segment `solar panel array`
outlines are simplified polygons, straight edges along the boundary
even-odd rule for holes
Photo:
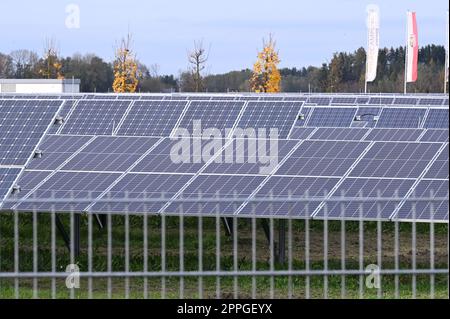
[[[321,96],[295,95],[262,96],[254,95],[126,95],[90,94],[74,96],[54,96],[55,100],[47,101],[26,95],[0,100],[0,114],[10,117],[9,126],[0,124],[0,148],[6,146],[0,166],[0,199],[9,198],[2,208],[23,211],[80,211],[110,213],[139,213],[238,216],[350,219],[431,220],[448,222],[448,107],[443,106],[445,96],[379,96],[325,95]],[[270,140],[257,139],[251,129],[278,130],[278,138],[274,146]],[[192,202],[198,197],[218,198],[223,200]],[[44,202],[44,198],[58,198],[58,203]],[[305,197],[298,201],[289,201],[290,197]],[[350,199],[365,196],[365,202]],[[274,198],[272,203],[257,200]],[[155,197],[161,199],[157,202],[147,201]],[[189,161],[183,155],[187,148]],[[277,156],[271,156],[272,147]],[[395,196],[396,200],[383,200]]]

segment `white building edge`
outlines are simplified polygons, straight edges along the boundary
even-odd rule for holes
[[[80,93],[80,79],[0,79],[0,93],[19,93],[23,94],[32,93],[36,94],[45,93],[50,93],[55,94],[62,93]]]

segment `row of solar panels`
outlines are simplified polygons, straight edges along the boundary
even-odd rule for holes
[[[48,135],[40,147],[43,151],[43,157],[32,159],[19,181],[21,191],[15,195],[5,204],[4,209],[48,211],[86,211],[99,213],[144,212],[159,214],[213,215],[219,212],[223,216],[247,216],[254,213],[259,216],[302,218],[308,217],[337,219],[341,218],[388,219],[410,220],[414,216],[418,220],[448,221],[448,170],[448,143],[303,140],[279,140],[276,165],[261,174],[260,169],[269,163],[250,162],[246,154],[252,154],[245,142],[237,140],[220,140],[221,150],[214,159],[207,162],[196,161],[193,154],[190,162],[174,163],[171,157],[173,148],[179,142],[166,138],[102,136],[70,136]],[[229,200],[214,202],[190,202],[180,203],[178,199],[212,198],[216,196]],[[229,162],[224,159],[235,149],[244,150]],[[252,199],[269,198],[279,201],[272,203],[253,203]],[[304,197],[309,200],[289,202],[289,197]],[[343,200],[329,203],[315,199],[338,199],[342,196]],[[348,200],[359,196],[366,198],[363,202]],[[186,141],[193,150],[196,141],[190,139]],[[156,202],[146,200],[162,197],[166,199]],[[57,198],[57,202],[39,199]],[[204,146],[211,141],[198,141]]]
[[[280,139],[279,164],[271,173],[261,174],[259,165],[236,159],[231,166],[214,162],[175,164],[169,157],[171,141],[167,138],[160,139],[139,137],[48,135],[38,149],[42,135],[51,130],[61,131],[75,119],[74,129],[84,127],[75,133],[89,135],[87,131],[94,130],[93,135],[100,135],[97,127],[109,134],[123,125],[125,121],[124,113],[133,114],[134,103],[119,104],[125,101],[80,101],[70,107],[60,101],[0,101],[0,152],[2,156],[0,164],[0,200],[20,188],[19,197],[35,196],[42,200],[60,190],[56,197],[66,201],[56,208],[63,210],[74,204],[69,198],[76,195],[78,200],[94,195],[94,199],[114,194],[116,185],[123,185],[124,189],[117,192],[116,197],[133,193],[138,197],[148,193],[168,194],[171,200],[161,203],[158,212],[172,213],[169,208],[174,208],[174,197],[219,193],[220,197],[240,196],[246,199],[231,205],[234,214],[245,214],[252,198],[266,196],[265,190],[282,200],[287,195],[315,197],[320,196],[319,201],[305,205],[306,212],[301,209],[305,203],[298,202],[291,204],[279,202],[280,212],[274,213],[273,206],[266,203],[257,204],[257,216],[286,216],[286,206],[296,206],[288,210],[291,217],[323,216],[323,209],[330,218],[336,217],[322,201],[325,192],[329,198],[348,190],[344,195],[349,199],[357,188],[361,188],[360,180],[366,179],[362,195],[367,191],[372,198],[395,194],[394,187],[400,201],[367,201],[369,206],[357,206],[364,218],[392,218],[411,219],[412,210],[418,219],[433,219],[448,221],[448,200],[424,201],[425,196],[439,197],[448,191],[448,124],[445,129],[409,129],[409,133],[420,131],[415,141],[425,141],[425,135],[433,142],[446,137],[447,143],[428,143],[424,142],[404,143],[370,142],[368,136],[377,132],[375,136],[408,135],[405,129],[390,130],[355,128],[331,128],[307,127],[297,128],[292,132],[311,131],[299,141]],[[282,133],[290,131],[300,113],[301,103],[278,103],[272,102],[243,104],[238,101],[221,102],[193,101],[179,114],[165,102],[156,104],[164,106],[149,115],[142,109],[135,109],[130,128],[140,123],[143,128],[157,126],[167,137],[174,127],[187,127],[200,118],[208,126],[223,129],[240,123],[244,127],[278,128]],[[140,208],[130,209],[131,203],[117,203],[117,210],[111,210],[111,202],[103,209],[98,207],[99,203],[94,201],[87,207],[76,206],[76,210],[121,211],[157,211],[143,203],[136,203]],[[214,210],[229,216],[229,202],[223,200]],[[330,135],[353,136],[351,142],[344,139],[331,141]],[[48,204],[36,201],[32,206],[43,211],[48,210]],[[65,108],[67,121],[58,126],[58,117]],[[341,200],[339,206],[354,207],[357,202]],[[196,207],[202,213],[211,214],[210,205]],[[359,162],[368,167],[366,172],[358,173]],[[355,214],[349,211],[339,217],[353,218]],[[13,208],[28,210],[25,202]],[[422,199],[417,202],[410,200],[413,193]],[[399,180],[405,181],[404,192],[400,191]],[[305,187],[313,180],[318,180],[314,187]],[[206,181],[192,191],[198,181]],[[293,184],[285,184],[291,178]],[[89,152],[83,154],[84,146]],[[322,185],[325,180],[330,187]],[[80,103],[88,108],[79,108]],[[186,210],[187,215],[195,212]],[[142,179],[142,184],[134,179]],[[436,212],[429,215],[428,210]]]
[[[223,136],[227,135],[226,129],[238,128],[242,129],[253,128],[278,128],[279,138],[289,138],[291,133],[298,137],[298,130],[292,131],[292,122],[297,127],[331,127],[382,128],[439,129],[448,129],[449,113],[448,108],[430,107],[401,108],[385,107],[302,107],[301,102],[207,101],[122,101],[98,100],[82,101],[66,100],[58,114],[63,122],[61,126],[53,126],[49,132],[55,134],[100,135],[155,136],[162,137],[174,134],[176,128],[185,128],[192,134],[194,121],[199,121],[203,129],[210,128],[217,128]],[[3,100],[3,105],[13,104],[19,107],[30,104],[30,100],[17,100],[13,101]],[[362,132],[361,129],[353,132]]]
[[[308,105],[320,105],[324,106],[331,105],[373,105],[422,106],[434,105],[435,106],[449,105],[449,99],[447,95],[429,95],[425,96],[415,95],[403,95],[399,96],[391,95],[348,95],[350,94],[337,95],[319,94],[321,95],[299,94],[265,95],[257,94],[203,94],[195,95],[191,94],[187,95],[179,94],[101,94],[76,94],[50,95],[46,94],[40,95],[35,95],[1,94],[0,99],[91,99],[114,100],[207,100],[212,101],[216,100],[263,101],[291,101],[304,102]]]

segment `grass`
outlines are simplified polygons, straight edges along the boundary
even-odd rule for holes
[[[178,277],[150,278],[93,278],[91,282],[92,294],[89,296],[89,283],[87,278],[81,279],[81,287],[72,291],[66,288],[64,279],[55,279],[53,283],[56,288],[53,292],[51,278],[33,279],[0,279],[0,298],[49,298],[53,297],[60,298],[124,298],[127,290],[129,298],[143,298],[147,286],[147,298],[199,298],[199,284],[205,298],[215,298],[219,278],[220,280],[220,298],[251,298],[254,289],[258,298],[285,298],[289,296],[289,287],[294,298],[306,298],[306,278],[298,276],[257,277],[255,281],[250,277],[211,277],[186,277],[181,281]],[[56,251],[51,250],[50,215],[36,215],[37,227],[33,233],[33,214],[20,214],[18,226],[19,232],[19,272],[33,271],[35,265],[39,272],[50,271],[53,253],[58,271],[64,271],[71,257],[58,233]],[[180,256],[180,230],[179,217],[166,217],[165,255],[166,271],[179,271],[182,258],[185,272],[199,270],[199,235],[197,218],[184,218],[183,256]],[[401,269],[411,269],[414,258],[417,268],[430,268],[430,224],[416,224],[416,253],[413,259],[413,239],[412,224],[402,222],[399,226],[400,241],[398,258]],[[238,220],[238,253],[234,259],[233,238],[226,235],[221,226],[220,241],[220,269],[232,271],[236,264],[238,270],[252,270],[252,228],[249,220]],[[359,298],[360,276],[345,276],[345,286],[341,276],[310,276],[309,280],[310,298],[323,298],[326,289],[328,298]],[[0,214],[0,272],[14,272],[14,220],[12,214]],[[129,216],[129,271],[142,271],[144,263],[143,230],[143,217]],[[125,220],[123,216],[113,216],[111,230],[112,244],[111,271],[122,271],[126,268],[125,247]],[[162,262],[161,249],[161,217],[147,217],[148,234],[147,261],[149,271],[160,271]],[[216,218],[203,218],[202,244],[203,248],[202,264],[204,270],[216,270]],[[324,269],[324,223],[320,221],[310,221],[310,269]],[[342,269],[341,250],[342,246],[341,229],[343,225],[339,222],[330,222],[326,223],[328,231],[327,256],[328,269]],[[359,269],[359,222],[345,222],[345,269]],[[92,270],[101,272],[108,270],[108,231],[97,229],[94,224],[93,241]],[[305,269],[305,221],[292,221],[292,269]],[[381,223],[382,245],[382,268],[395,269],[395,240],[394,223]],[[434,252],[435,267],[448,269],[448,224],[436,224],[434,230],[435,247]],[[377,263],[377,222],[364,222],[364,266]],[[258,223],[256,242],[256,270],[270,270],[271,259],[269,245]],[[82,251],[76,262],[82,271],[88,270],[87,245],[87,216],[82,216]],[[415,277],[417,298],[430,298],[432,286],[430,275],[419,275]],[[435,275],[434,280],[434,298],[448,298],[448,275]],[[398,281],[400,298],[413,298],[412,275],[400,275]],[[381,298],[395,298],[395,276],[383,276]],[[378,290],[364,287],[364,298],[377,298]],[[275,269],[287,269],[287,265],[274,262]],[[62,219],[65,225],[69,226],[69,215],[64,215]],[[33,235],[37,238],[37,251],[33,251]],[[33,254],[37,254],[37,265],[33,264]],[[165,295],[162,295],[163,280],[165,285]],[[346,296],[342,295],[344,286]]]

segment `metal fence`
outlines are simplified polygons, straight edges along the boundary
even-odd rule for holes
[[[282,203],[298,204],[303,203],[306,211],[311,204],[324,198],[298,198],[292,199],[256,198],[251,201],[253,216],[221,215],[219,202],[233,204],[241,202],[235,198],[207,198],[181,199],[176,215],[161,215],[126,213],[105,214],[79,213],[73,209],[63,212],[52,208],[50,213],[40,212],[39,205],[43,203],[57,207],[63,200],[54,199],[32,200],[36,207],[28,212],[6,211],[0,213],[0,298],[448,298],[448,223],[386,221],[379,218],[371,221],[360,218],[354,220],[295,218],[296,215],[265,218],[257,215],[257,205],[264,201],[275,212],[276,205]],[[363,203],[369,201],[395,202],[399,198],[358,198],[363,216]],[[134,203],[143,199],[107,199],[112,206],[116,202]],[[198,205],[197,214],[185,215],[187,206]],[[71,206],[92,202],[87,199],[72,199]],[[217,206],[216,213],[204,210],[204,203]],[[167,200],[151,198],[144,202],[153,204]],[[333,199],[328,199],[324,207],[334,204]],[[377,205],[378,215],[382,215],[382,205]],[[341,205],[343,217],[347,206]],[[430,217],[435,212],[430,204]]]

